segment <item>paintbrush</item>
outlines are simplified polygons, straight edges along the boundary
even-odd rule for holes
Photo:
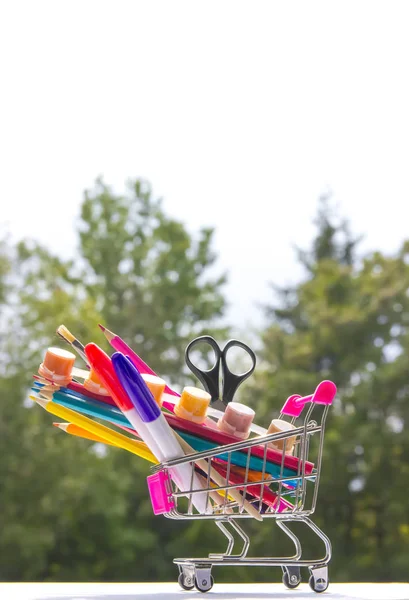
[[[75,349],[77,353],[85,362],[88,367],[88,360],[85,353],[83,344],[62,324],[57,328],[56,333],[65,341],[71,345],[73,349]]]

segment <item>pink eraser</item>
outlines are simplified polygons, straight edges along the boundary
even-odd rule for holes
[[[227,406],[225,411],[218,421],[217,425],[220,430],[224,432],[242,439],[247,439],[249,435],[251,426],[255,415],[254,410],[238,402],[230,402]]]

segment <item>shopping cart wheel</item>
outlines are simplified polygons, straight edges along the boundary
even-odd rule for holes
[[[328,573],[328,569],[325,565],[325,567],[319,568],[311,571],[311,575],[309,579],[309,584],[312,590],[319,593],[326,591],[328,587],[329,583]]]
[[[193,578],[190,574],[186,574],[182,572],[179,574],[178,581],[179,585],[185,590],[190,590],[194,588],[195,584]]]
[[[211,590],[213,586],[214,582],[213,576],[211,574],[210,569],[197,568],[195,574],[195,585],[198,591],[204,593]]]
[[[300,571],[299,567],[292,568],[290,567],[283,567],[283,574],[282,581],[285,586],[290,589],[294,589],[300,585],[301,581]]]

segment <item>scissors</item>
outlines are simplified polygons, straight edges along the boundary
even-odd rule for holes
[[[205,389],[211,396],[211,405],[217,403],[217,407],[224,411],[228,403],[232,401],[235,393],[240,384],[252,374],[256,365],[256,357],[254,353],[246,344],[234,339],[228,342],[222,351],[215,339],[210,336],[206,335],[197,338],[190,342],[185,351],[185,360],[188,367],[197,377],[203,385]],[[235,374],[230,371],[227,365],[226,357],[228,350],[234,347],[238,347],[246,351],[252,361],[252,365],[249,370],[241,374]],[[193,348],[199,344],[209,344],[215,353],[216,361],[212,368],[208,370],[201,369],[194,365],[190,359],[190,354]],[[220,368],[222,377],[221,386],[219,382]]]

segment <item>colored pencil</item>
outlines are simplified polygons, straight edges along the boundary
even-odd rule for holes
[[[117,351],[122,353],[130,358],[132,362],[141,374],[150,374],[156,376],[158,375],[129,347],[124,340],[100,324],[98,324],[111,346]],[[166,385],[165,389],[165,393],[178,397],[179,394]]]
[[[82,428],[72,423],[58,423],[54,422],[53,425],[68,434],[81,438],[104,444],[113,446],[118,447],[117,445],[89,432]]]
[[[262,517],[254,506],[253,506],[245,499],[243,497],[237,489],[233,488],[228,491],[228,496],[230,496],[252,516],[257,520],[262,521]],[[210,465],[210,478],[219,486],[226,486],[226,478],[222,476]],[[194,454],[195,450],[178,434],[174,432],[176,437],[186,454]],[[206,473],[208,472],[209,464],[205,459],[199,459],[194,462]],[[191,459],[194,459],[193,455]]]
[[[129,357],[132,362],[141,374],[147,373],[156,376],[157,375],[126,343],[123,339],[100,324],[99,326],[112,347],[119,352],[120,352]],[[163,406],[172,412],[174,412],[174,404],[176,400],[180,395],[179,393],[173,390],[166,384],[165,393],[169,397],[164,399]],[[207,417],[206,422],[210,428],[214,422],[209,418],[211,417],[219,419],[224,413],[210,406],[207,411],[209,416]],[[253,423],[250,430],[258,435],[266,435],[266,429],[259,426]]]
[[[70,393],[73,395],[78,395],[78,397],[90,398],[100,402],[108,404],[112,406],[116,406],[114,400],[108,395],[104,395],[93,392],[87,389],[83,384],[76,382],[72,381],[66,386],[60,386],[54,382],[46,379],[37,375],[33,375],[34,379],[38,385],[51,386],[54,392],[60,390],[64,392]]]
[[[52,399],[54,403],[76,410],[81,413],[95,417],[129,429],[135,429],[119,409],[90,400],[80,400],[62,392],[46,392],[33,389],[48,400]],[[203,437],[198,437],[197,432],[190,431],[191,422],[176,419],[170,415],[163,413],[165,417],[174,430],[176,429],[179,435],[194,448],[195,453],[216,448],[223,442],[218,443],[205,435],[213,432],[203,428]],[[271,474],[274,478],[280,477],[281,458],[277,460],[277,455],[282,456],[279,452],[272,449],[267,449],[265,472]],[[255,446],[251,449],[250,470],[262,471],[264,454],[260,447]],[[247,463],[247,451],[235,451],[231,453],[231,463],[245,468]],[[297,474],[297,468],[295,464],[292,469],[284,467],[282,476],[291,478]],[[222,449],[218,457],[222,460],[228,460],[229,454]],[[313,467],[312,463],[306,462],[306,473],[310,474]],[[296,486],[296,481],[289,480],[286,485]],[[294,457],[285,457],[285,461],[289,458],[294,461]],[[298,465],[299,459],[295,459]]]
[[[154,456],[144,443],[137,440],[133,440],[117,432],[82,415],[75,411],[55,403],[55,402],[31,395],[29,397],[47,411],[60,418],[64,419],[81,427],[103,439],[112,443],[155,464],[158,462]]]

